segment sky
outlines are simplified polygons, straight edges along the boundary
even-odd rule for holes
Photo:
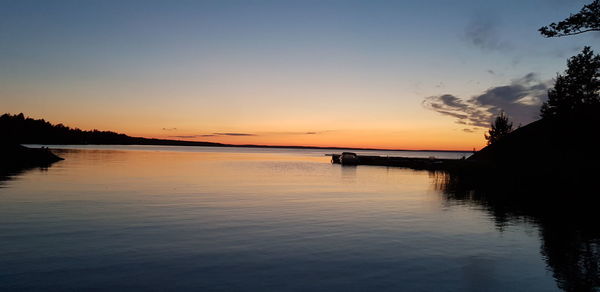
[[[503,109],[516,124],[524,125],[538,118],[539,107],[557,74],[565,70],[567,58],[577,54],[585,44],[597,48],[600,36],[594,33],[564,38],[544,38],[537,31],[540,27],[563,19],[591,1],[568,0],[474,1],[337,1],[333,0],[271,1],[170,1],[88,0],[60,1],[0,0],[0,112],[19,113],[83,129],[111,130],[134,136],[241,144],[324,146],[408,149],[472,150],[485,146],[484,134],[494,114]]]

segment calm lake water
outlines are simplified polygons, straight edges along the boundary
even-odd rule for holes
[[[439,187],[439,176],[425,171],[371,166],[345,167],[331,164],[325,153],[337,153],[341,150],[306,150],[140,146],[62,146],[55,152],[66,159],[46,169],[33,169],[18,173],[0,183],[0,290],[123,290],[134,289],[157,290],[253,291],[259,290],[330,291],[552,291],[559,290],[559,282],[542,247],[546,245],[538,222],[526,219],[508,220],[500,224],[488,207],[466,200],[450,199]],[[381,155],[428,156],[456,158],[469,153],[392,152]]]

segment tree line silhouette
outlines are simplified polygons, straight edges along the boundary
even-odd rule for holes
[[[125,134],[110,131],[88,130],[83,130],[66,126],[62,124],[53,124],[43,119],[34,119],[26,116],[22,113],[12,115],[7,113],[0,116],[0,136],[5,143],[10,144],[98,144],[121,145],[168,145],[191,146],[223,146],[224,144],[217,143],[155,139],[132,137]]]

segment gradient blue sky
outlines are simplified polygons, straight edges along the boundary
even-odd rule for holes
[[[595,33],[567,38],[545,39],[537,32],[538,28],[576,12],[589,1],[158,1],[0,1],[0,111],[14,113],[23,112],[28,115],[86,129],[94,128],[118,131],[137,136],[242,143],[429,149],[470,149],[484,145],[482,119],[459,118],[455,115],[442,114],[426,102],[446,94],[458,98],[457,103],[485,109],[504,107],[520,124],[532,121],[536,115],[503,101],[505,89],[494,95],[484,93],[500,86],[525,89],[526,93],[541,99],[540,89],[551,84],[551,79],[565,69],[566,59],[586,45],[596,46],[600,39]],[[249,135],[223,135],[218,133],[237,133]],[[473,105],[472,97],[480,97]]]

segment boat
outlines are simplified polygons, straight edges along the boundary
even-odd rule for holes
[[[356,153],[348,152],[344,152],[339,156],[339,160],[340,164],[345,165],[357,165],[359,161],[358,157]]]

